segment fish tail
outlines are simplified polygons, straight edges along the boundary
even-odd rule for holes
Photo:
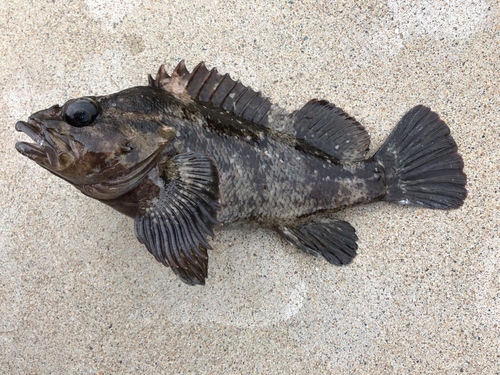
[[[464,163],[462,158],[457,152],[457,146],[450,134],[450,130],[435,112],[424,106],[416,106],[404,115],[386,141],[376,153],[373,158],[382,168],[387,188],[387,194],[382,200],[395,203],[443,210],[460,208],[468,194],[465,187],[467,180],[466,176],[463,171]]]

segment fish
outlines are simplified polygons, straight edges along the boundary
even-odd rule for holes
[[[183,59],[169,76],[163,64],[154,78],[148,75],[148,85],[134,87],[109,95],[80,97],[32,114],[27,121],[16,122],[15,129],[28,135],[33,142],[18,141],[15,146],[18,152],[74,186],[84,194],[101,202],[134,219],[135,235],[157,261],[170,268],[187,285],[204,285],[208,276],[208,251],[216,230],[238,227],[272,229],[289,243],[314,256],[321,256],[334,265],[342,266],[351,263],[358,251],[356,230],[347,221],[335,219],[335,213],[345,208],[377,201],[442,210],[459,209],[467,197],[464,163],[449,128],[439,115],[426,106],[417,105],[404,114],[384,143],[372,156],[368,157],[370,138],[366,130],[356,119],[326,100],[313,99],[297,110],[288,112],[248,86],[200,63],[190,73]]]

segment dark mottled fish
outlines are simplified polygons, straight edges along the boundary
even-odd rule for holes
[[[404,115],[382,147],[370,158],[366,158],[370,138],[363,126],[335,105],[323,100],[311,100],[300,110],[287,113],[250,88],[199,63],[190,74],[182,61],[169,77],[162,65],[155,79],[149,76],[149,86],[132,88],[110,95],[75,99],[31,115],[27,122],[19,121],[15,128],[31,137],[36,143],[17,142],[16,147],[19,152],[75,186],[86,195],[99,200],[135,219],[135,232],[138,239],[158,261],[169,267],[187,284],[204,284],[207,273],[209,244],[207,238],[219,224],[242,223],[274,229],[284,238],[306,252],[338,265],[349,264],[357,253],[355,229],[347,222],[328,218],[328,214],[346,207],[381,200],[395,203],[438,209],[454,209],[461,206],[466,196],[466,176],[463,171],[463,161],[445,123],[427,107],[417,106]]]

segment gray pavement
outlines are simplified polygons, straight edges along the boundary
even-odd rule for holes
[[[201,0],[167,1],[34,1],[0,1],[0,374],[127,374],[152,373],[232,374],[317,373],[360,374],[447,373],[494,374],[500,370],[500,166],[500,7],[497,1],[474,0],[394,1],[251,1],[229,2]],[[377,203],[347,210],[336,215],[353,224],[359,237],[359,255],[350,266],[338,268],[301,252],[267,230],[223,232],[213,242],[206,287],[188,287],[154,259],[134,237],[132,220],[89,198],[14,151],[15,140],[28,138],[14,131],[14,123],[35,111],[77,96],[110,93],[147,82],[147,73],[154,73],[162,62],[171,70],[183,58],[190,69],[202,60],[250,86],[292,111],[314,97],[330,100],[357,118],[370,131],[373,152],[380,146],[400,117],[415,104],[425,104],[436,110],[448,124],[464,158],[470,196],[460,210],[446,212]]]

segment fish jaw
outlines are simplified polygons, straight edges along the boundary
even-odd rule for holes
[[[69,145],[60,137],[53,134],[41,123],[32,118],[27,121],[18,121],[15,126],[16,130],[24,133],[30,137],[34,142],[17,141],[15,146],[16,150],[23,155],[34,161],[41,166],[54,172],[62,171],[74,161],[74,156]]]

